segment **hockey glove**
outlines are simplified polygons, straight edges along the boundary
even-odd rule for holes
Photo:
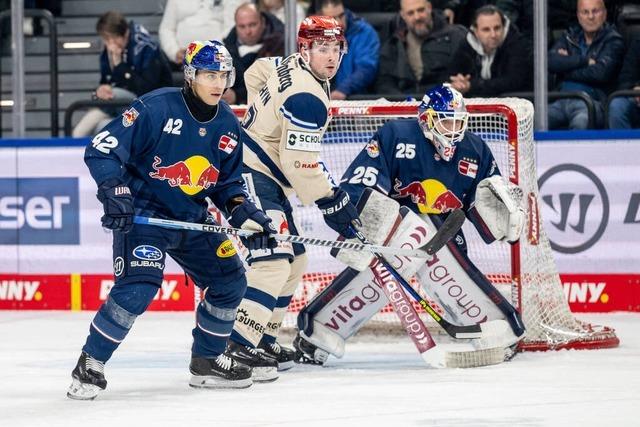
[[[246,199],[241,203],[234,207],[228,220],[233,227],[256,232],[252,236],[246,237],[241,237],[242,242],[249,250],[270,249],[277,247],[277,241],[269,235],[277,233],[271,219],[264,212],[260,210],[250,200]]]
[[[134,212],[133,199],[130,189],[120,179],[112,178],[104,182],[98,187],[97,198],[103,204],[104,214],[101,219],[103,227],[113,230],[118,230],[126,233],[131,230],[133,223],[133,216]]]
[[[344,190],[337,188],[333,196],[322,198],[316,201],[317,205],[324,217],[326,224],[334,230],[346,238],[354,238],[356,235],[352,225],[361,226],[356,207],[350,201],[349,195]]]

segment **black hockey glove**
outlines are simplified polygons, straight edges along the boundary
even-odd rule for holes
[[[113,178],[107,180],[98,187],[97,198],[103,204],[104,214],[101,219],[103,227],[113,230],[119,230],[125,233],[131,230],[133,223],[134,208],[133,203],[133,198],[130,189],[119,179]]]
[[[277,247],[277,241],[269,235],[277,233],[271,219],[264,212],[260,210],[250,200],[246,199],[244,201],[233,208],[228,221],[233,227],[256,232],[252,236],[246,237],[241,237],[242,242],[249,250],[270,249]]]
[[[316,201],[317,205],[324,217],[326,224],[334,230],[346,238],[354,238],[356,235],[352,225],[361,226],[356,207],[350,201],[349,195],[344,190],[337,188],[333,196],[322,198]]]

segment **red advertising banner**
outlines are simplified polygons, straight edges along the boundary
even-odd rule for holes
[[[112,274],[57,274],[53,275],[39,274],[0,274],[0,310],[97,310],[106,298],[114,283]],[[572,312],[602,312],[623,311],[640,312],[640,274],[560,274],[565,295]],[[194,309],[194,286],[192,282],[185,284],[185,276],[177,274],[166,274],[161,287],[148,310],[157,311],[188,311]]]
[[[19,310],[69,310],[71,307],[71,275],[41,275],[37,274],[29,275],[7,274],[0,274],[0,309]]]
[[[629,311],[636,312],[640,311],[640,275],[626,274],[560,274],[566,297],[572,312],[596,312]]]
[[[194,293],[193,284],[190,280],[187,286],[185,283],[185,275],[174,275],[166,274],[160,288],[148,310],[155,311],[182,311],[194,309]],[[97,310],[108,295],[114,284],[113,275],[82,275],[82,287],[81,310]]]

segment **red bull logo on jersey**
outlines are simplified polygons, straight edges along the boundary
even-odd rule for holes
[[[151,178],[163,181],[167,181],[170,187],[178,187],[185,193],[189,195],[193,195],[216,184],[219,177],[219,170],[214,166],[203,156],[193,156],[185,160],[163,166],[161,157],[155,156],[154,161],[152,165],[153,171],[148,174]]]
[[[420,213],[431,214],[439,214],[449,212],[463,207],[461,200],[440,181],[433,179],[429,179],[421,181],[415,181],[403,186],[402,182],[397,177],[393,188],[396,194],[392,194],[392,198],[400,198],[409,197],[414,204],[416,204]]]
[[[132,107],[122,113],[122,124],[124,127],[128,127],[132,125],[138,116],[139,114],[137,110]]]

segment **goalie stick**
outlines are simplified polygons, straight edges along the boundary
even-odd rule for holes
[[[379,262],[402,286],[421,306],[451,337],[458,339],[467,339],[482,338],[483,332],[481,325],[455,325],[449,322],[438,314],[425,299],[422,298],[418,293],[384,258],[381,253],[374,253]],[[426,245],[427,250],[434,254],[446,244],[458,232],[465,220],[465,215],[463,210],[457,209],[451,212],[442,225]],[[364,244],[369,244],[367,239],[354,225],[353,227],[358,239]]]
[[[359,251],[366,251],[381,254],[396,255],[417,258],[429,258],[434,253],[429,253],[425,250],[421,249],[412,249],[374,245],[367,243],[359,243],[355,242],[327,240],[287,234],[273,234],[271,235],[275,240],[283,242],[305,244],[326,247]],[[170,229],[191,230],[215,233],[221,233],[241,237],[247,237],[255,234],[255,232],[221,225],[195,223],[173,220],[138,216],[134,216],[134,223],[140,224],[157,226]],[[428,250],[431,242],[429,242],[426,246]]]

